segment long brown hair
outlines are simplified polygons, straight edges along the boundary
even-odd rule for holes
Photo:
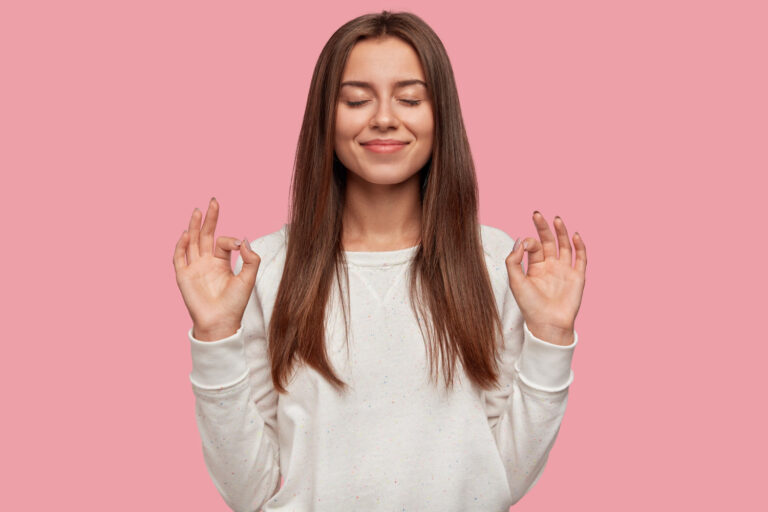
[[[501,324],[485,260],[477,215],[478,199],[476,176],[451,65],[446,50],[435,32],[419,17],[411,13],[386,11],[365,14],[346,23],[333,34],[322,50],[313,73],[295,158],[285,264],[269,327],[269,352],[274,386],[280,393],[287,393],[284,383],[298,358],[312,367],[338,390],[347,391],[347,384],[336,376],[326,354],[325,328],[326,306],[334,277],[344,273],[348,291],[349,283],[341,240],[346,171],[334,152],[335,116],[342,73],[351,48],[362,39],[394,35],[412,46],[421,62],[433,108],[435,130],[432,155],[420,172],[422,215],[421,240],[411,264],[410,293],[411,305],[423,336],[425,323],[429,334],[425,337],[432,376],[437,380],[437,366],[442,363],[446,386],[452,388],[456,363],[459,358],[469,379],[484,389],[498,385],[497,336],[501,336]],[[337,278],[342,304],[341,282]],[[346,318],[348,305],[342,308]]]

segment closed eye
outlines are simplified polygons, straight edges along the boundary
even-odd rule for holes
[[[352,102],[349,101],[345,102],[348,106],[353,107],[357,107],[362,105],[366,103],[371,100],[364,100],[360,101]],[[411,106],[416,106],[420,104],[422,100],[400,100]]]

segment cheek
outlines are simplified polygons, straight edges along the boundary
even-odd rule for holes
[[[431,119],[427,119],[422,121],[417,127],[418,132],[418,136],[422,139],[427,140],[427,139],[432,140],[434,133],[434,127],[433,123]]]
[[[349,141],[351,136],[347,127],[343,124],[336,123],[335,132],[335,144],[337,148],[345,148],[349,145]]]
[[[412,120],[412,126],[414,130],[417,130],[418,134],[422,137],[429,137],[432,133],[434,129],[434,123],[432,111],[430,110],[420,113],[420,115]]]
[[[361,121],[354,116],[347,113],[342,114],[337,114],[336,119],[336,125],[335,130],[337,138],[349,139],[355,137],[361,128]]]

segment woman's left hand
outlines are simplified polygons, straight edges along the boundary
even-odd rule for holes
[[[533,237],[527,237],[517,241],[513,250],[506,259],[510,288],[521,311],[525,322],[531,333],[538,338],[557,345],[568,345],[573,343],[575,319],[581,303],[585,282],[586,260],[586,246],[577,231],[573,239],[575,250],[575,266],[572,265],[572,249],[564,222],[560,217],[555,217],[554,224],[558,242],[540,212],[536,211],[533,216],[533,221],[542,242]],[[523,272],[521,265],[523,254],[528,251],[527,273]]]

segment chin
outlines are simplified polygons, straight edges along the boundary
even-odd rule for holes
[[[372,172],[353,173],[360,179],[371,184],[382,185],[396,185],[404,182],[411,178],[416,173],[400,172],[393,170],[389,172],[383,169]]]
[[[411,176],[387,175],[376,174],[374,175],[367,175],[360,177],[365,181],[372,184],[381,185],[396,185],[404,182],[408,180]]]

